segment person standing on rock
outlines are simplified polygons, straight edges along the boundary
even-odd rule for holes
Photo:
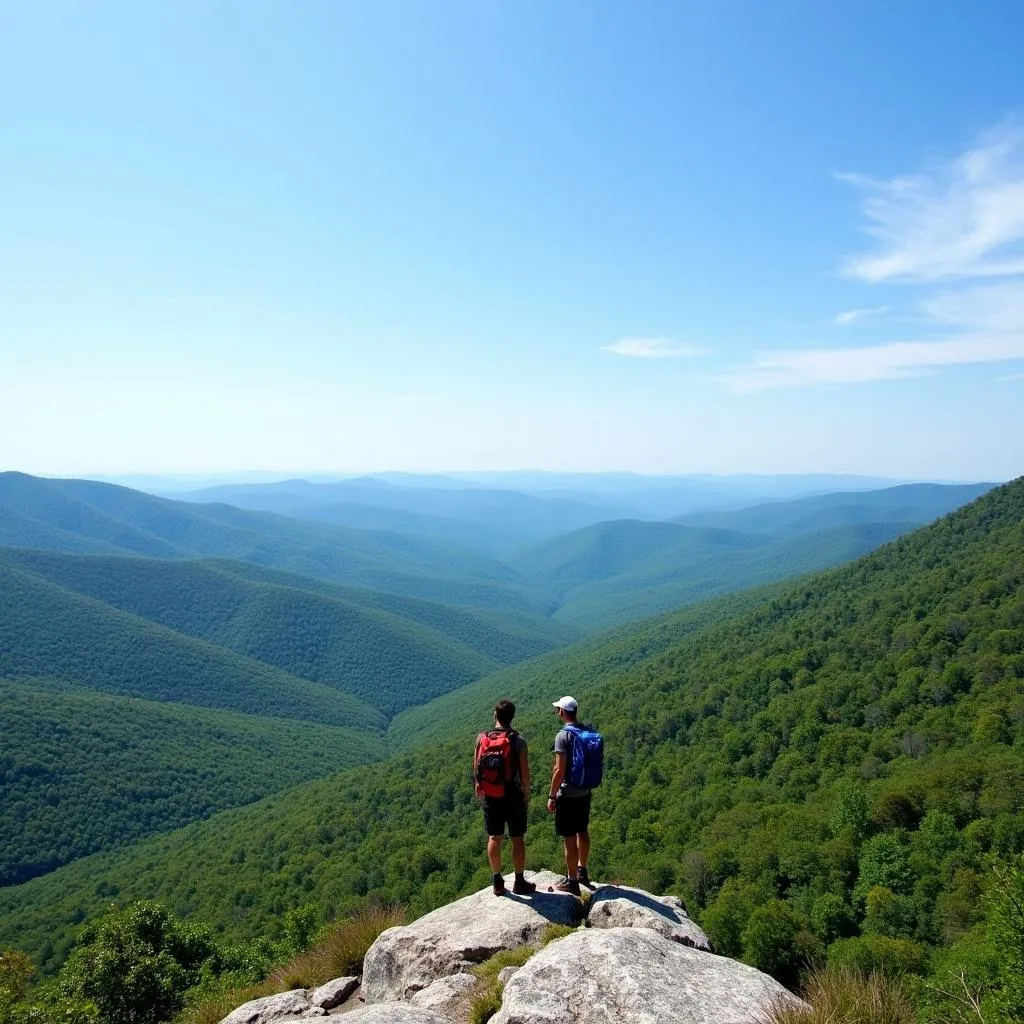
[[[494,728],[478,736],[474,758],[475,794],[483,800],[484,825],[488,836],[487,853],[493,876],[493,891],[495,895],[504,895],[506,890],[501,868],[502,847],[506,826],[511,840],[515,877],[512,892],[518,895],[529,895],[536,891],[535,884],[525,879],[525,835],[530,794],[530,780],[526,741],[511,726],[516,710],[514,703],[506,698],[496,702],[494,709]]]
[[[566,877],[552,889],[580,896],[580,883],[592,889],[587,866],[590,849],[589,825],[592,786],[600,783],[603,748],[600,735],[577,724],[578,703],[572,696],[564,696],[552,704],[562,724],[554,743],[554,763],[547,807],[548,812],[554,814],[556,834],[563,838],[566,866]],[[589,737],[596,738],[596,745],[591,752]],[[574,784],[572,775],[575,770],[579,775]]]

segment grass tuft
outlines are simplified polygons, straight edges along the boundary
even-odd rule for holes
[[[776,1000],[763,1020],[763,1024],[915,1024],[917,1018],[912,1003],[900,982],[876,972],[866,974],[849,968],[828,968],[811,973],[804,987],[804,997],[811,1007],[800,1007],[785,999]]]
[[[495,986],[476,999],[472,1005],[467,1024],[485,1024],[501,1007],[501,995],[500,986]]]
[[[361,974],[365,954],[378,936],[388,928],[402,924],[406,920],[404,908],[379,903],[366,908],[325,928],[320,934],[314,947],[274,970],[267,979],[254,985],[230,986],[207,993],[183,1010],[176,1020],[176,1024],[217,1024],[235,1008],[251,1000],[298,988],[312,988],[338,977]]]
[[[578,929],[575,927],[551,922],[547,924],[541,936],[541,946],[543,947],[554,941],[561,939],[575,932]]]

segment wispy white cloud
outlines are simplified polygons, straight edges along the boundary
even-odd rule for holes
[[[849,348],[822,348],[775,353],[761,358],[736,371],[727,378],[729,389],[739,392],[749,392],[781,387],[858,384],[874,381],[920,376],[945,366],[1024,359],[1024,334],[963,334],[952,338],[937,340],[892,342],[884,345]]]
[[[842,326],[846,326],[859,321],[876,317],[888,312],[889,306],[883,306],[881,307],[865,308],[853,309],[840,312],[834,318],[833,322],[838,325]]]
[[[1014,122],[1007,122],[985,135],[975,147],[950,162],[936,165],[923,174],[881,180],[858,174],[836,175],[863,193],[862,211],[867,221],[865,231],[881,243],[875,252],[848,258],[842,268],[847,275],[867,281],[926,281],[958,277],[986,277],[1024,274],[1024,130]]]
[[[866,193],[862,208],[869,224],[866,230],[882,243],[877,252],[848,260],[843,268],[849,275],[870,282],[946,282],[946,289],[926,295],[918,304],[919,321],[932,326],[920,340],[899,340],[879,345],[840,348],[823,346],[764,354],[726,377],[727,386],[735,391],[748,392],[780,387],[842,385],[925,375],[943,367],[1024,359],[1024,131],[1008,121],[959,157],[924,174],[880,180],[854,175],[840,176]],[[887,307],[851,309],[835,316],[834,324],[846,325],[887,312]],[[1008,278],[996,284],[966,284],[984,277]]]
[[[667,358],[694,357],[706,354],[708,350],[695,346],[681,343],[665,338],[623,338],[602,347],[602,350],[623,356],[643,358]]]

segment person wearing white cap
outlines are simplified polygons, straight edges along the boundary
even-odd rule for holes
[[[590,850],[589,823],[592,790],[574,787],[568,779],[568,770],[572,754],[574,738],[570,727],[577,726],[578,702],[572,696],[563,696],[552,705],[562,724],[554,743],[555,757],[547,807],[548,812],[554,814],[556,834],[563,838],[566,866],[566,877],[551,889],[580,896],[580,882],[590,887],[587,865]]]

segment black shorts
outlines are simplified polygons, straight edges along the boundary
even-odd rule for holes
[[[503,797],[484,797],[484,804],[483,808],[485,829],[488,836],[503,836],[507,825],[508,833],[511,838],[524,836],[527,826],[527,810],[522,793],[516,793],[512,795]]]
[[[591,792],[584,796],[574,797],[559,796],[556,801],[555,814],[555,830],[557,835],[565,837],[588,831],[591,805]]]

